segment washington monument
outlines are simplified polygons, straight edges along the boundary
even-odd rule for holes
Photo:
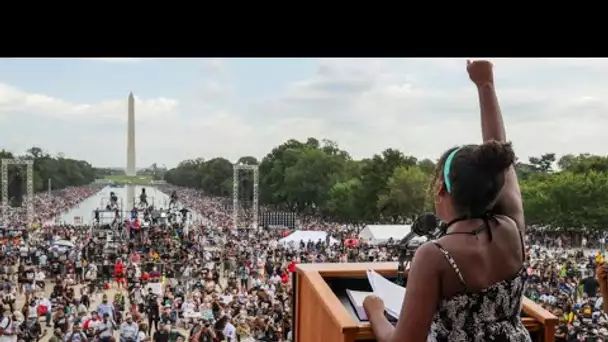
[[[127,159],[126,176],[136,176],[136,165],[135,142],[135,103],[133,93],[130,93],[128,99],[128,122],[127,145]]]

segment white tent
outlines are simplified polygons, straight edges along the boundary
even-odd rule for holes
[[[411,230],[411,225],[367,225],[359,234],[359,238],[361,242],[365,242],[373,245],[380,244],[387,242],[391,238],[397,242],[404,238]]]
[[[72,242],[67,240],[58,240],[52,243],[54,244],[52,245],[56,246],[70,248],[74,248],[75,246],[76,245]]]
[[[291,234],[283,239],[279,240],[279,244],[284,245],[288,245],[291,243],[295,245],[300,243],[300,241],[304,241],[306,244],[308,241],[317,242],[320,240],[325,243],[327,236],[327,232],[321,231],[308,231],[296,230]],[[330,236],[330,244],[335,244],[339,243],[339,241]]]

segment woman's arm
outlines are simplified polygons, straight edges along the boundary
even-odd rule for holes
[[[407,289],[397,325],[394,328],[384,315],[384,306],[376,307],[373,302],[377,299],[365,300],[364,306],[377,341],[382,342],[404,341],[413,342],[425,342],[427,338],[433,317],[436,312],[439,301],[440,291],[440,278],[439,271],[436,265],[441,265],[444,260],[436,246],[428,242],[416,251],[408,277]]]
[[[471,79],[477,87],[481,114],[482,136],[484,141],[494,140],[504,142],[506,141],[506,133],[500,108],[496,94],[492,66],[491,62],[485,61],[475,61],[473,62],[467,61],[467,70]],[[517,178],[514,167],[506,171],[504,187],[498,197],[494,208],[498,213],[503,214],[513,219],[516,223],[521,232],[525,231],[525,227],[521,194]]]

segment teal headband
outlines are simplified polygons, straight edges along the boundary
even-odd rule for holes
[[[461,148],[460,147],[455,149],[448,155],[444,164],[443,173],[444,182],[446,189],[449,194],[451,191],[451,182],[449,178],[450,168],[451,170],[451,164],[456,154]]]

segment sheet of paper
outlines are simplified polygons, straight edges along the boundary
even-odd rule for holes
[[[147,288],[152,289],[152,293],[153,293],[158,296],[163,296],[162,283],[149,283],[147,286]]]
[[[223,302],[223,303],[228,304],[232,301],[233,297],[232,295],[226,295],[228,296],[223,296],[221,297]]]
[[[356,306],[361,307],[363,306],[363,302],[368,295],[371,295],[375,293],[371,292],[361,291],[350,290],[346,289],[347,293],[349,297],[349,298]]]
[[[373,270],[367,271],[367,276],[375,295],[383,300],[387,313],[397,319],[398,319],[404,299],[406,289],[390,281]]]

